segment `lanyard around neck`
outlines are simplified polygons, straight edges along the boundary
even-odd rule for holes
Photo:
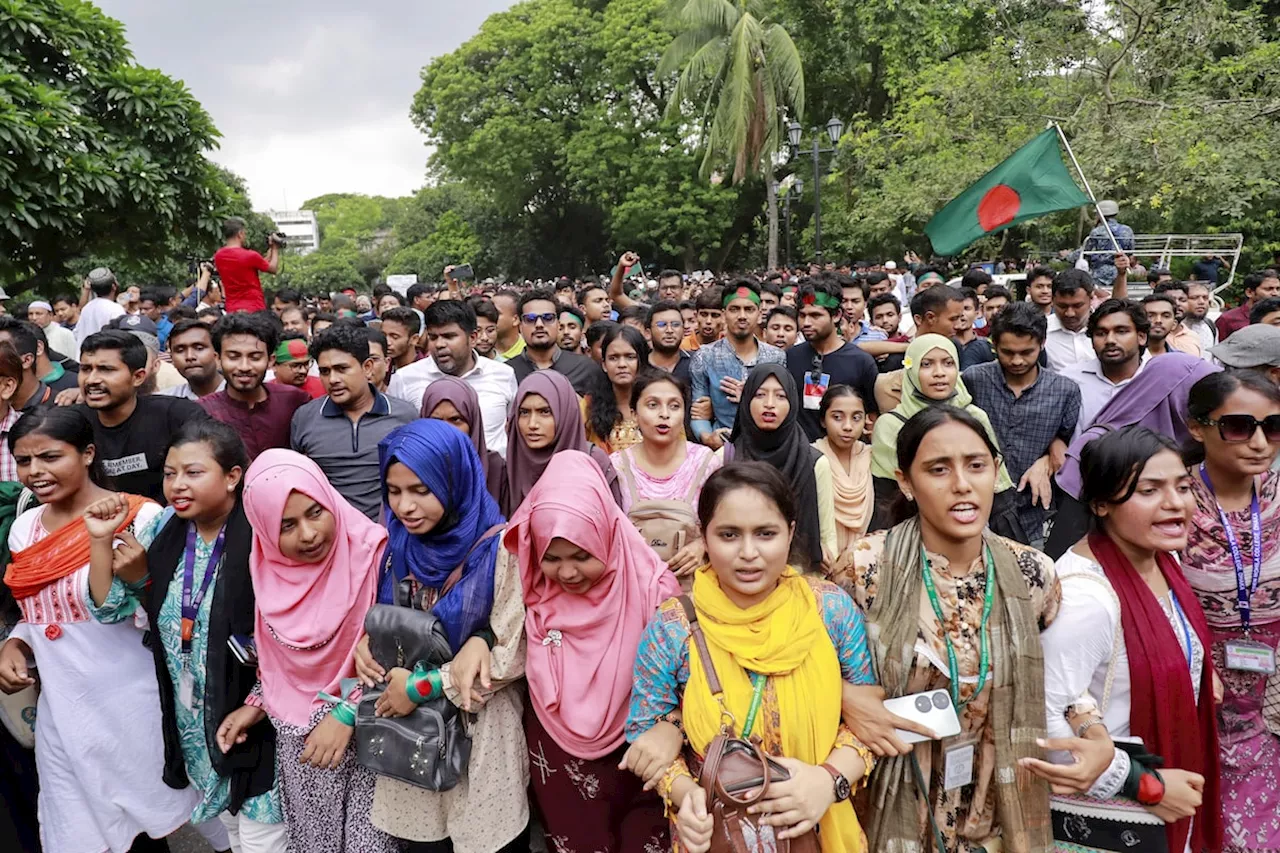
[[[921,546],[923,580],[933,610],[942,630],[948,661],[950,679],[949,690],[958,713],[982,692],[988,679],[990,666],[990,646],[988,624],[993,604],[995,581],[994,559],[989,548],[984,548],[986,574],[985,595],[979,631],[980,637],[980,658],[977,685],[968,700],[960,700],[960,673],[953,643],[945,626],[945,620],[931,574],[931,565],[926,550]]]

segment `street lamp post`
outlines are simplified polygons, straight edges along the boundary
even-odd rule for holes
[[[811,152],[814,176],[814,189],[815,259],[820,265],[823,260],[821,244],[821,203],[820,196],[821,176],[821,155],[835,153],[835,146],[843,133],[844,123],[834,116],[824,126],[832,146],[828,148],[821,147],[819,129],[812,127],[813,141]],[[787,131],[791,149],[791,158],[794,159],[798,152],[802,134],[802,126],[797,122],[793,121],[788,124]]]
[[[791,217],[790,208],[793,198],[799,200],[802,194],[803,184],[802,180],[796,177],[784,197],[784,208],[786,243],[785,249],[786,267],[791,269]]]

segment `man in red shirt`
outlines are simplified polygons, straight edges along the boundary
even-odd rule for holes
[[[268,238],[269,248],[265,258],[256,251],[244,247],[247,240],[245,221],[238,217],[230,217],[223,223],[224,247],[216,252],[213,259],[222,282],[225,298],[225,308],[228,313],[239,311],[255,312],[266,310],[266,305],[262,287],[259,278],[259,272],[277,273],[279,269],[280,253],[283,244],[274,234]]]
[[[1280,296],[1280,277],[1275,270],[1267,269],[1252,273],[1245,278],[1244,285],[1246,300],[1242,305],[1224,312],[1217,320],[1216,325],[1220,342],[1225,341],[1235,332],[1249,324],[1250,313],[1253,306],[1265,299]]]

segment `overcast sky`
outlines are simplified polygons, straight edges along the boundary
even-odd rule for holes
[[[330,192],[358,192],[391,196],[409,194],[423,184],[428,153],[422,136],[407,116],[424,64],[469,39],[488,15],[512,5],[510,0],[372,0],[357,3],[319,0],[302,3],[219,0],[215,2],[157,2],[153,0],[95,0],[105,13],[123,22],[137,62],[183,80],[212,116],[223,137],[212,157],[247,179],[255,209],[297,207],[306,199]]]

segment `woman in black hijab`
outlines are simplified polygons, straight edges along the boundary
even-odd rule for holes
[[[762,364],[753,368],[745,379],[734,428],[725,449],[725,461],[762,461],[778,469],[793,487],[798,513],[793,547],[802,566],[819,572],[824,566],[824,548],[832,560],[837,556],[834,508],[830,468],[825,456],[811,445],[798,420],[801,401],[795,382],[783,364]]]

